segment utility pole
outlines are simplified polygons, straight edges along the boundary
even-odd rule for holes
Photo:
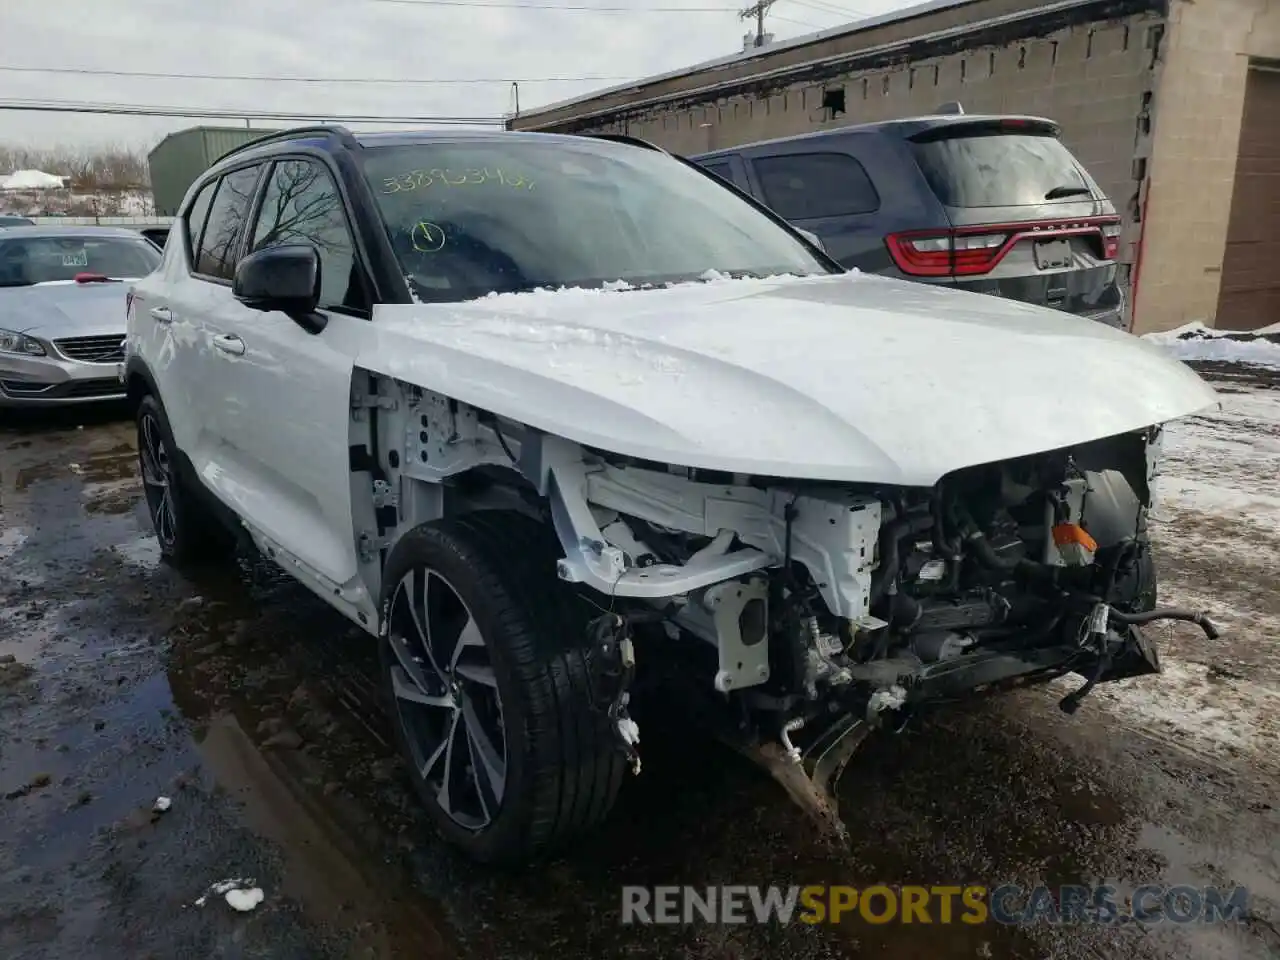
[[[757,2],[739,13],[740,19],[750,19],[754,16],[756,23],[756,34],[754,46],[759,47],[765,46],[765,32],[764,23],[765,15],[777,0],[757,0]]]

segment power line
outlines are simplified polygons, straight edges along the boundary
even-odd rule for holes
[[[819,25],[808,21],[799,20],[776,14],[770,14],[772,20],[818,29],[822,29]]]
[[[0,100],[0,111],[94,114],[178,118],[203,118],[287,121],[300,122],[382,123],[401,125],[448,124],[478,126],[500,126],[505,124],[504,117],[412,116],[318,114],[301,111],[297,112],[204,107],[189,108],[153,105],[144,105],[56,100],[10,100]]]
[[[497,0],[493,2],[474,2],[470,0],[371,0],[373,2],[425,7],[460,7],[474,9],[527,9],[639,14],[644,13],[736,13],[738,8],[725,6],[721,7],[623,6],[600,6],[581,3],[555,3],[527,2],[523,0]]]
[[[133,78],[304,83],[381,84],[426,85],[512,83],[514,78],[356,78],[184,73],[172,73],[89,68],[31,67],[0,65],[0,72],[61,74]],[[553,77],[516,78],[513,82],[528,83],[565,82],[626,81],[634,77],[586,76],[559,76]]]
[[[830,14],[848,17],[852,19],[867,16],[865,12],[857,9],[842,6],[822,0],[793,0],[799,5],[818,11]]]

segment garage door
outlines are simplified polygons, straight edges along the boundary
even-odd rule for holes
[[[1280,322],[1280,121],[1280,71],[1253,69],[1249,70],[1238,161],[1216,321],[1218,328],[1248,330]]]

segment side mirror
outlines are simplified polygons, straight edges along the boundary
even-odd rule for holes
[[[825,253],[825,248],[822,242],[818,236],[810,231],[796,227],[797,232],[813,245]]]
[[[324,327],[315,313],[319,300],[321,277],[321,264],[317,251],[310,245],[297,244],[268,247],[250,254],[238,262],[232,288],[234,297],[248,308],[264,311],[282,311],[313,333]]]

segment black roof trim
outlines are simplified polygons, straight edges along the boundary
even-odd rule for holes
[[[579,136],[631,145],[659,152],[666,153],[664,149],[650,141],[624,134],[604,133],[584,133]]]
[[[228,151],[217,158],[213,165],[219,164],[230,157],[275,142],[284,142],[308,136],[325,135],[336,137],[346,146],[350,148],[358,147],[358,143],[353,135],[345,126],[336,125],[320,125],[291,128],[273,132],[246,142]]]

